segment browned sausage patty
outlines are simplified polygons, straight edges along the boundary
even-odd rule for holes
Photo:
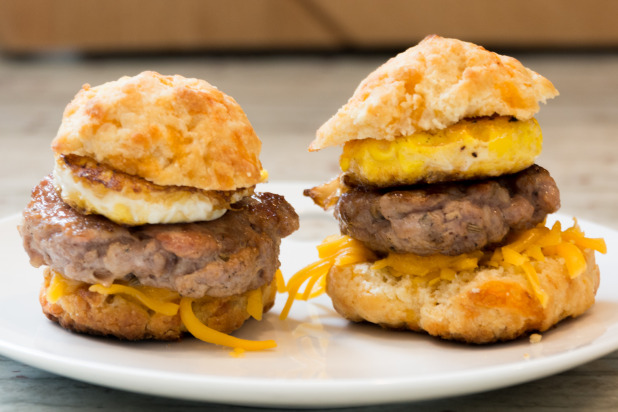
[[[534,165],[518,173],[485,180],[435,185],[416,186],[404,189],[380,191],[352,188],[341,196],[336,206],[335,215],[339,221],[341,232],[361,241],[372,250],[380,252],[412,253],[420,255],[440,254],[453,255],[470,252],[502,241],[511,231],[531,228],[544,220],[547,214],[555,212],[560,206],[559,192],[554,180],[544,168]]]
[[[19,228],[27,252],[34,266],[47,265],[67,277],[89,283],[111,284],[115,280],[136,278],[141,284],[174,290],[185,296],[200,298],[204,296],[223,297],[241,293],[270,283],[278,266],[280,239],[290,234],[298,228],[298,215],[282,196],[269,193],[260,193],[239,202],[221,218],[212,221],[182,224],[168,224],[127,227],[119,225],[99,215],[84,215],[71,208],[58,196],[51,177],[46,177],[33,191],[31,201],[23,212],[23,221]]]

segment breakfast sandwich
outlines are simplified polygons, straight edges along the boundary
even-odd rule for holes
[[[320,128],[309,149],[314,152],[331,146],[342,146],[341,175],[326,184],[305,191],[321,208],[333,209],[342,234],[328,237],[318,248],[320,260],[296,273],[288,284],[290,297],[281,316],[286,317],[293,299],[307,299],[325,290],[339,314],[354,322],[367,321],[387,328],[420,331],[446,339],[474,343],[487,343],[514,339],[532,331],[544,331],[564,318],[582,315],[594,302],[600,276],[593,252],[606,250],[602,239],[587,239],[576,224],[564,230],[559,221],[547,228],[546,217],[560,209],[560,193],[552,176],[535,162],[542,149],[542,131],[535,117],[540,103],[559,95],[551,82],[510,57],[499,55],[471,43],[431,35],[416,45],[386,62],[362,81],[348,102]],[[304,282],[308,282],[303,293],[298,292]]]
[[[276,292],[280,241],[298,228],[298,216],[281,195],[254,192],[255,186],[267,179],[259,158],[261,143],[238,102],[205,81],[148,72],[93,87],[85,84],[66,108],[59,131],[52,144],[55,161],[54,171],[35,187],[18,228],[33,267],[44,267],[44,282],[39,298],[44,314],[63,327],[76,332],[135,340],[178,340],[186,331],[205,341],[241,349],[261,349],[275,346],[274,341],[247,341],[229,335],[251,317],[258,319],[273,306]]]

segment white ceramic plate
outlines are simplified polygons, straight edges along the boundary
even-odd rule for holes
[[[613,251],[618,250],[618,232],[587,222],[579,222],[589,237],[605,237],[610,253],[598,258],[603,277],[596,305],[580,318],[563,322],[556,328],[544,333],[541,343],[532,344],[525,338],[511,343],[477,347],[445,342],[420,334],[405,332],[390,332],[371,325],[352,325],[338,317],[325,296],[309,303],[296,302],[288,319],[282,322],[278,318],[284,295],[262,322],[249,322],[239,331],[238,336],[251,339],[275,339],[279,345],[275,350],[247,353],[241,358],[231,357],[229,349],[206,344],[191,338],[171,343],[148,342],[130,343],[69,333],[46,319],[41,313],[37,298],[42,275],[41,270],[30,267],[15,227],[20,217],[14,216],[0,220],[1,287],[0,292],[0,353],[11,358],[60,375],[110,387],[143,393],[187,399],[257,406],[295,407],[348,406],[420,400],[478,392],[525,382],[560,372],[600,357],[618,349],[618,299],[617,258]],[[299,194],[308,184],[270,184],[259,189],[284,194],[301,215],[301,230],[284,241],[281,258],[283,271],[288,276],[316,258],[315,245],[324,237],[337,231],[334,220]],[[558,216],[566,224],[570,224],[570,217]]]

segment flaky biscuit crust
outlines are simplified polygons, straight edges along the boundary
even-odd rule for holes
[[[549,257],[536,267],[541,287],[549,296],[545,309],[539,302],[525,276],[504,268],[493,269],[485,268],[472,273],[458,274],[454,282],[442,281],[432,286],[415,284],[409,277],[396,277],[369,269],[369,263],[344,267],[333,267],[327,276],[327,291],[338,313],[354,322],[367,321],[391,329],[406,329],[425,332],[445,339],[480,344],[511,340],[530,332],[545,331],[563,319],[580,315],[593,305],[599,282],[599,269],[595,263],[594,250],[585,250],[587,270],[575,279],[570,279],[562,259]]]
[[[74,154],[91,158],[118,171],[137,176],[162,186],[187,186],[207,190],[233,190],[254,185],[260,182],[262,169],[259,157],[261,143],[242,109],[235,100],[203,80],[187,78],[178,75],[166,76],[147,71],[132,77],[126,77],[94,87],[85,84],[64,111],[63,120],[52,146],[56,155]]]
[[[118,295],[104,295],[81,288],[74,293],[61,297],[55,304],[47,301],[47,290],[50,284],[51,276],[46,269],[44,281],[39,294],[39,301],[46,317],[60,324],[63,328],[79,333],[104,336],[111,336],[125,340],[179,340],[186,331],[178,313],[172,317],[154,312],[134,300]],[[227,334],[241,327],[250,316],[247,310],[247,293],[223,298],[208,298],[196,299],[193,303],[193,311],[200,321],[211,328]],[[276,293],[275,279],[271,283],[262,287],[264,312],[268,311],[274,304]]]
[[[539,109],[538,103],[557,96],[558,92],[549,80],[526,68],[516,59],[494,53],[474,44],[433,35],[426,38],[417,45],[390,59],[362,81],[348,102],[317,131],[316,139],[310,145],[310,150],[317,150],[330,146],[339,145],[351,140],[370,138],[390,140],[419,131],[434,131],[443,129],[465,118],[498,115],[515,117],[521,120],[530,119]]]

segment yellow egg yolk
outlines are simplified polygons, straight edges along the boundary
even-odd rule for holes
[[[447,128],[434,132],[420,132],[392,140],[368,139],[349,141],[344,146],[340,161],[341,169],[351,181],[359,184],[382,187],[472,179],[514,173],[532,165],[542,149],[542,135],[540,127],[535,119],[523,121],[508,117],[493,117],[491,118],[465,119]]]

